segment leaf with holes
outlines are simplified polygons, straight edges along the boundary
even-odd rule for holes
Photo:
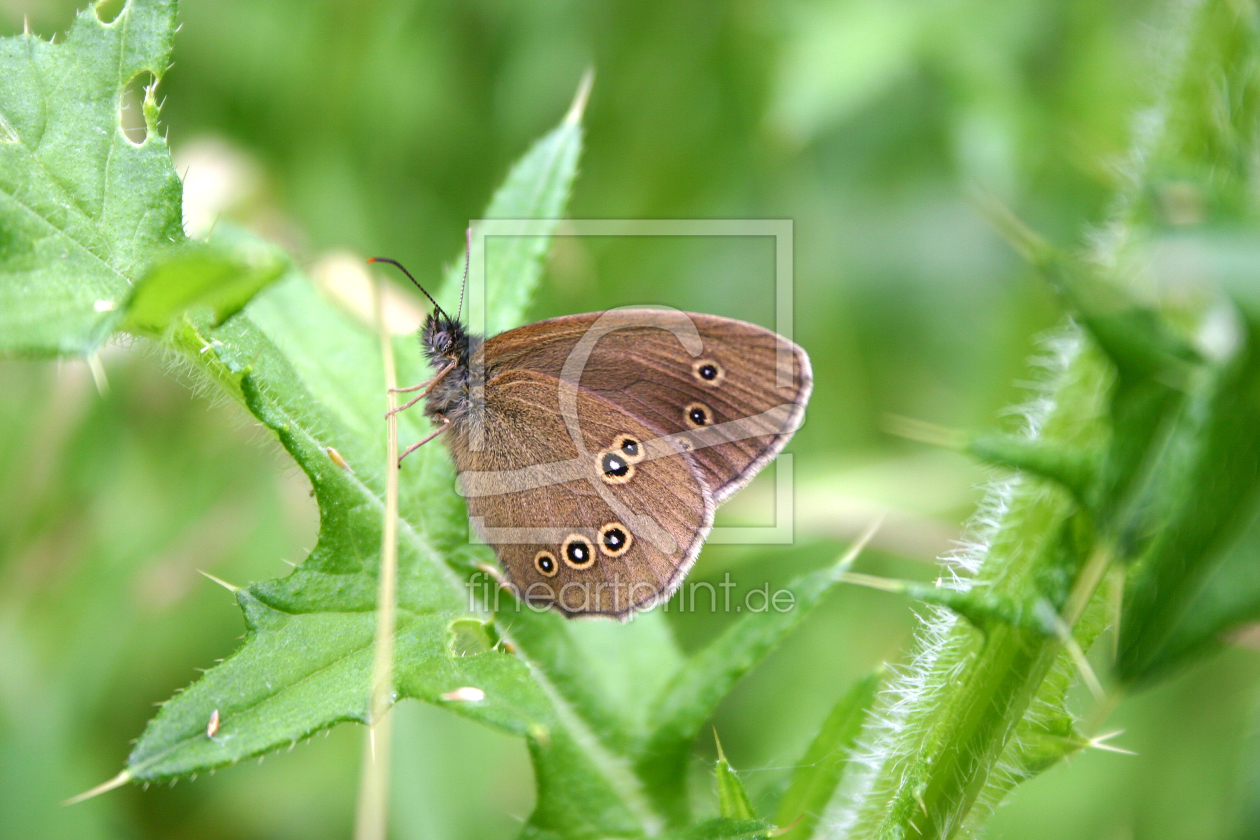
[[[49,44],[29,34],[0,40],[0,206],[0,355],[42,356],[93,352],[108,336],[113,311],[121,305],[157,254],[185,240],[181,222],[181,184],[171,164],[167,144],[159,135],[153,87],[149,86],[142,109],[147,135],[137,145],[124,134],[120,121],[127,86],[136,77],[160,79],[170,63],[176,3],[172,0],[135,0],[109,24],[102,23],[91,9],[80,12],[62,44]]]
[[[148,337],[180,355],[271,430],[309,478],[322,517],[318,545],[289,577],[232,589],[247,624],[242,647],[165,705],[139,738],[120,780],[148,781],[180,777],[266,753],[342,721],[366,720],[384,504],[384,387],[380,348],[375,334],[333,306],[274,248],[232,233],[208,245],[187,242],[180,228],[180,185],[156,128],[157,106],[150,86],[141,109],[146,137],[134,144],[120,126],[120,111],[136,74],[159,74],[168,61],[174,24],[173,2],[131,0],[109,23],[83,12],[64,42],[54,46],[26,36],[0,41],[0,67],[13,82],[0,91],[0,141],[5,159],[0,207],[0,353],[33,355],[92,352],[117,328]],[[469,546],[466,509],[455,491],[452,465],[440,447],[428,447],[409,460],[400,480],[399,567],[395,684],[399,697],[421,698],[527,740],[540,793],[525,833],[538,836],[646,836],[689,822],[685,785],[668,797],[650,795],[655,703],[676,712],[667,722],[671,766],[685,768],[688,747],[723,692],[806,612],[747,617],[714,645],[685,660],[660,613],[642,616],[632,626],[575,623],[525,610],[509,595],[492,606],[477,599],[498,592],[478,565],[494,559],[484,546]],[[490,204],[487,217],[544,220],[529,236],[497,242],[485,284],[469,290],[469,306],[491,332],[520,324],[577,170],[585,87],[570,113],[520,159]],[[770,826],[757,820],[726,819],[693,825],[693,836],[762,836]],[[427,368],[413,338],[395,346],[402,382],[423,380]],[[801,581],[800,604],[813,604],[835,579],[828,572]],[[404,442],[430,431],[423,413],[409,412],[399,419]],[[454,297],[462,260],[457,260],[441,298]],[[702,680],[678,679],[686,670]]]
[[[384,385],[377,337],[326,302],[305,278],[294,271],[256,298],[243,314],[215,327],[208,313],[189,312],[168,332],[169,340],[273,430],[310,479],[321,510],[321,533],[314,551],[291,576],[235,591],[248,621],[244,647],[166,705],[140,738],[127,766],[129,777],[148,780],[184,775],[270,751],[342,720],[366,720],[384,492]],[[433,702],[529,740],[540,787],[569,790],[565,797],[542,797],[531,822],[538,829],[564,833],[634,834],[652,819],[638,805],[637,784],[597,740],[587,716],[548,681],[531,644],[518,643],[519,658],[494,645],[501,633],[472,602],[463,575],[472,571],[464,512],[445,453],[432,446],[407,463],[401,475],[396,686],[400,695]],[[576,118],[569,118],[521,160],[491,206],[516,217],[559,218],[575,168],[582,135]],[[539,253],[529,248],[516,260],[499,262],[501,274],[489,282],[509,284],[536,276]],[[413,339],[405,339],[396,348],[403,379],[423,379],[423,362]],[[406,440],[424,434],[424,417],[414,412],[401,416],[401,433]],[[220,723],[213,739],[206,734],[206,722],[217,709]],[[516,320],[521,313],[500,308],[495,317]],[[508,597],[503,625],[511,622],[512,599]],[[492,560],[481,548],[474,559]],[[492,285],[488,299],[500,300]]]

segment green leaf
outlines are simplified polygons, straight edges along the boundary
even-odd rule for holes
[[[1168,654],[1165,649],[1193,647],[1202,639],[1182,636],[1186,613],[1212,572],[1228,555],[1228,549],[1255,517],[1260,494],[1260,340],[1260,322],[1244,319],[1247,328],[1233,357],[1210,372],[1179,418],[1150,483],[1144,520],[1162,524],[1140,559],[1140,565],[1128,590],[1122,619],[1117,670],[1125,679],[1137,680],[1155,677],[1180,658]],[[1188,616],[1202,634],[1206,628],[1224,629],[1232,614],[1248,614],[1250,609],[1236,601],[1220,613]],[[1210,611],[1225,605],[1213,599],[1198,602],[1197,609]],[[1244,571],[1243,582],[1252,577]]]
[[[169,66],[175,26],[175,0],[133,0],[110,25],[102,24],[90,8],[80,13],[62,43],[54,45],[27,34],[0,40],[0,172],[0,355],[38,356],[91,353],[107,338],[114,319],[111,312],[122,305],[158,253],[184,241],[181,211],[182,185],[173,168],[165,140],[159,136],[152,91],[146,98],[147,137],[137,146],[124,137],[118,120],[125,86],[146,70],[159,80]]]
[[[1086,500],[1095,478],[1095,470],[1090,460],[1070,451],[1045,446],[1035,441],[1009,435],[990,435],[979,437],[968,444],[967,450],[973,457],[990,464],[1023,471],[1058,482],[1080,499]]]
[[[1260,510],[1256,510],[1241,536],[1214,561],[1213,568],[1207,572],[1204,584],[1185,606],[1184,613],[1176,618],[1164,642],[1146,655],[1145,675],[1151,677],[1171,671],[1184,663],[1226,645],[1230,630],[1260,619]]]
[[[792,840],[805,840],[813,836],[814,830],[838,787],[867,714],[871,707],[883,678],[882,668],[856,683],[838,700],[797,766],[787,790],[780,801],[776,819],[777,825],[791,827],[780,836]]]
[[[1089,256],[1094,270],[1073,278],[1071,301],[1085,330],[1062,343],[1029,425],[1030,442],[1043,450],[1086,454],[1101,466],[1080,500],[1037,476],[1059,470],[1035,470],[998,487],[987,502],[975,551],[965,558],[974,574],[963,586],[1033,607],[1062,622],[1055,634],[1019,622],[991,621],[982,639],[942,609],[933,610],[924,620],[909,669],[893,679],[862,737],[869,749],[845,799],[834,810],[833,833],[854,838],[971,836],[1013,786],[1085,745],[1063,700],[1078,671],[1074,659],[1096,639],[1107,618],[1100,586],[1113,560],[1131,561],[1132,582],[1121,628],[1121,669],[1126,676],[1147,675],[1219,551],[1253,516],[1260,471],[1253,325],[1232,350],[1213,362],[1190,350],[1176,327],[1201,336],[1205,308],[1167,303],[1144,281],[1163,272],[1183,280],[1184,264],[1162,265],[1169,255],[1147,248],[1153,227],[1188,223],[1183,212],[1158,220],[1150,196],[1158,194],[1161,180],[1187,173],[1212,221],[1254,231],[1260,82],[1254,70],[1260,49],[1260,19],[1252,5],[1212,1],[1180,6],[1178,49],[1161,109],[1131,155],[1130,190],[1115,203],[1119,209]]]
[[[384,485],[384,387],[377,339],[323,300],[302,275],[292,272],[257,296],[244,313],[217,326],[191,312],[177,321],[167,338],[271,429],[309,477],[321,512],[320,539],[312,554],[287,578],[253,585],[237,594],[247,614],[248,636],[243,649],[166,705],[141,738],[129,767],[137,778],[185,774],[277,748],[341,720],[363,720],[366,707]],[[552,681],[565,667],[545,659],[568,628],[551,617],[524,612],[509,595],[499,607],[495,631],[486,626],[483,635],[512,642],[516,656],[494,649],[468,654],[470,623],[489,619],[464,579],[474,560],[494,562],[485,548],[469,548],[466,513],[446,453],[430,446],[405,463],[401,476],[397,658],[395,680],[399,695],[440,703],[459,713],[528,739],[540,795],[526,831],[540,834],[621,836],[641,833],[657,822],[637,792],[639,783],[599,736],[600,727],[587,718],[593,703],[574,702],[571,682]],[[543,211],[560,215],[576,166],[581,130],[569,119],[526,154],[492,204],[516,218]],[[546,238],[500,265],[504,287],[534,283]],[[401,380],[423,379],[424,364],[413,341],[396,343]],[[495,317],[507,323],[519,322],[526,298],[495,295]],[[400,435],[411,440],[426,432],[424,416],[412,411],[400,417]],[[205,722],[216,707],[229,740],[206,744]],[[514,626],[536,618],[544,630],[539,637],[512,638]],[[469,701],[450,694],[458,688],[477,688],[485,699]],[[279,656],[293,657],[285,669],[267,667]]]
[[[320,538],[309,556],[287,577],[232,589],[246,617],[246,638],[240,649],[162,707],[135,745],[123,777],[140,782],[174,778],[268,753],[335,724],[367,719],[384,492],[384,387],[378,337],[329,304],[277,250],[225,229],[210,244],[189,246],[180,228],[180,186],[157,130],[154,91],[146,97],[147,140],[134,147],[118,131],[117,113],[124,85],[139,71],[165,69],[174,27],[174,3],[133,0],[109,26],[85,11],[64,43],[55,47],[25,36],[3,41],[3,56],[19,81],[0,92],[0,153],[6,154],[1,232],[0,353],[91,352],[120,327],[163,343],[241,403],[276,436],[309,479],[320,513]],[[539,792],[526,836],[635,836],[658,834],[666,824],[637,770],[633,749],[648,742],[654,701],[689,710],[670,722],[684,768],[687,747],[721,695],[712,691],[747,670],[835,582],[827,575],[803,582],[797,611],[743,619],[737,634],[696,660],[715,684],[668,687],[686,665],[661,615],[643,616],[632,625],[585,625],[524,609],[509,597],[494,607],[476,600],[476,563],[494,560],[486,547],[469,545],[467,516],[445,452],[430,446],[409,459],[402,473],[395,684],[398,696],[423,699],[526,740]],[[583,88],[570,114],[516,163],[486,212],[489,218],[545,220],[530,236],[489,240],[486,284],[469,289],[470,313],[484,312],[489,333],[520,324],[571,188],[581,148]],[[700,824],[697,836],[762,836],[771,829],[764,821],[727,819]],[[401,381],[424,379],[426,365],[413,340],[395,342]],[[399,418],[404,441],[428,432],[424,415],[413,411]],[[449,274],[462,276],[462,255]],[[41,87],[58,91],[42,101]],[[65,86],[46,85],[50,73]]]
[[[121,328],[130,332],[160,336],[181,313],[194,308],[207,308],[212,314],[212,324],[217,325],[238,312],[262,289],[280,277],[289,267],[288,258],[272,246],[241,233],[227,233],[220,227],[211,246],[193,244],[164,259],[147,272],[139,282],[123,310]]]
[[[538,220],[529,236],[487,236],[484,287],[470,280],[466,308],[471,326],[491,335],[519,326],[539,281],[551,237],[561,222],[576,172],[583,138],[582,117],[592,78],[589,73],[583,79],[571,108],[560,125],[542,138],[519,160],[495,194],[482,218],[491,219]],[[459,299],[463,281],[465,255],[462,250],[448,272],[439,300],[453,301]]]
[[[705,647],[694,653],[654,700],[648,718],[653,725],[637,750],[636,771],[645,780],[647,793],[661,810],[676,824],[688,818],[687,769],[691,745],[697,734],[735,682],[759,662],[793,629],[798,626],[836,585],[869,537],[869,532],[832,566],[801,577],[788,586],[795,599],[792,609],[745,614]]]
[[[1254,7],[1212,2],[1198,9],[1185,50],[1188,71],[1175,80],[1166,131],[1150,158],[1150,182],[1133,209],[1133,216],[1159,233],[1174,226],[1160,197],[1172,183],[1198,206],[1196,226],[1213,232],[1183,231],[1174,237],[1194,250],[1202,274],[1217,282],[1238,306],[1231,346],[1219,349],[1187,384],[1180,410],[1171,420],[1161,458],[1153,462],[1130,530],[1151,535],[1140,545],[1122,616],[1117,668],[1123,678],[1140,682],[1158,678],[1195,651],[1204,650],[1207,638],[1254,610],[1252,574],[1235,552],[1248,550],[1238,537],[1253,523],[1260,500],[1260,316],[1254,259],[1256,218],[1260,217],[1255,157],[1260,147],[1260,82],[1255,71],[1260,48],[1260,19]],[[1172,274],[1159,260],[1161,241],[1175,238],[1167,234],[1134,239],[1132,260]]]
[[[682,657],[660,611],[639,615],[626,625],[570,621],[551,611],[520,610],[499,615],[500,624],[517,645],[528,651],[547,680],[589,724],[602,743],[622,753],[631,750],[635,738],[652,722],[650,701],[682,664]]]
[[[736,820],[725,818],[715,818],[670,831],[662,836],[667,840],[762,840],[775,835],[775,828],[763,820]]]
[[[983,816],[1008,786],[996,768],[1004,762],[1024,723],[1056,711],[1057,686],[1046,681],[1066,659],[1057,636],[1027,622],[986,621],[983,635],[940,606],[927,611],[908,670],[896,674],[867,722],[862,739],[869,748],[846,799],[834,805],[835,832],[850,837],[951,836],[973,812]],[[966,560],[975,567],[974,580],[961,589],[1016,604],[1030,604],[1045,596],[1066,600],[1066,591],[1089,550],[1089,530],[1081,528],[1081,508],[1061,486],[1032,476],[1023,476],[998,485],[980,517],[986,527],[972,539],[981,547]],[[1109,370],[1104,356],[1078,339],[1065,347],[1043,397],[1045,413],[1033,418],[1034,440],[1071,451],[1087,451],[1104,443]],[[1100,627],[1083,621],[1076,625],[1081,644],[1087,646]]]
[[[756,815],[741,782],[724,755],[720,742],[715,731],[714,736],[718,754],[718,758],[715,765],[715,773],[718,791],[720,811],[722,817],[729,820],[755,820]]]

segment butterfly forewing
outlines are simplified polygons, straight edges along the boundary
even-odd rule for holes
[[[566,613],[624,616],[668,596],[682,579],[710,529],[715,504],[694,457],[661,428],[628,413],[598,391],[572,387],[553,375],[529,369],[497,369],[488,363],[484,408],[452,428],[448,438],[473,521],[483,539],[492,544],[524,600],[553,606]]]
[[[797,345],[762,327],[722,317],[669,310],[629,309],[556,318],[513,330],[490,339],[483,348],[487,377],[490,382],[499,370],[528,369],[579,384],[583,392],[597,396],[691,449],[702,479],[718,504],[749,481],[785,444],[800,424],[813,381],[807,355]]]

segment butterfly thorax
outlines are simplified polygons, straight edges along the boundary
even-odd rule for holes
[[[454,362],[454,367],[447,371],[435,385],[427,398],[425,410],[429,416],[441,415],[455,422],[466,414],[470,406],[469,394],[470,360],[480,349],[483,340],[478,336],[470,335],[463,324],[442,312],[429,314],[421,332],[421,343],[434,371],[441,371]]]

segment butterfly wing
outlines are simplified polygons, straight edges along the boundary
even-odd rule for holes
[[[582,391],[597,396],[691,448],[705,484],[719,504],[743,486],[782,449],[800,424],[813,382],[808,356],[798,345],[765,328],[728,318],[670,310],[626,309],[556,318],[503,333],[486,341],[483,352],[488,379],[501,370],[528,369],[580,385]]]
[[[487,378],[483,411],[469,412],[444,435],[454,457],[473,522],[483,539],[492,544],[522,598],[534,604],[546,604],[570,615],[599,614],[623,617],[669,596],[684,578],[711,527],[715,505],[692,456],[656,429],[632,417],[603,398],[568,386],[553,376],[529,370],[512,370]]]

